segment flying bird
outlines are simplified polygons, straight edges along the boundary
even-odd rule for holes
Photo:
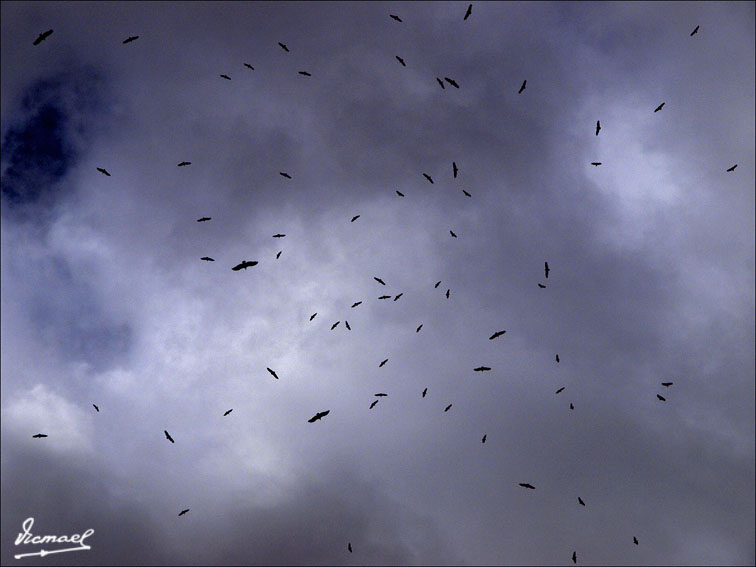
[[[345,325],[348,330],[351,330],[351,328],[347,320],[345,320]]]
[[[542,284],[538,283],[538,287],[541,288],[546,288],[546,286]]]
[[[111,176],[107,170],[103,168],[99,168],[99,167],[96,169],[102,173],[107,176]]]
[[[576,563],[576,553],[574,550],[572,557],[573,564],[574,563]]]
[[[633,538],[633,543],[636,545],[638,545],[638,541],[636,537],[634,535]]]
[[[406,196],[404,194],[397,190],[396,189],[396,194],[397,192],[398,196],[402,197]]]
[[[444,84],[442,80],[441,82],[441,79],[437,77],[436,79],[440,85],[442,89],[445,89],[445,85]]]
[[[255,70],[254,67],[247,63],[244,63],[244,67],[245,66],[252,70]]]
[[[239,271],[239,270],[254,266],[258,264],[258,261],[245,261],[247,260],[243,261],[239,264],[232,268],[233,271]]]
[[[530,489],[535,489],[535,487],[528,483],[519,483],[520,486]]]
[[[555,393],[555,394],[559,394],[561,392],[566,388],[564,387],[560,387]]]
[[[164,430],[164,432],[166,439],[170,441],[171,443],[175,443],[175,442],[168,432],[166,431],[168,430]]]
[[[423,399],[426,395],[427,393],[427,387],[423,390],[422,395]]]
[[[597,120],[596,129],[595,133],[597,137],[599,133],[599,132],[601,128],[600,123],[601,122]]]
[[[231,79],[228,75],[222,74],[221,73],[220,77],[228,80],[232,80]]]
[[[599,166],[602,165],[602,162],[591,162],[591,165],[595,166]]]
[[[557,353],[555,359],[558,364],[560,361],[559,356]]]
[[[482,443],[485,444],[487,436],[485,433],[482,439]]]
[[[352,553],[352,549],[350,541],[348,544],[348,550],[351,554]],[[401,21],[400,19],[399,21]]]
[[[403,292],[400,293],[394,297],[393,301],[397,301],[403,294]]]
[[[417,327],[416,332],[416,333],[420,331],[423,326],[423,324],[421,324]]]
[[[380,401],[378,400],[374,400],[371,404],[369,408],[370,409],[371,409]]]
[[[389,295],[383,295],[378,298],[380,300],[384,299],[388,299],[392,297]]]
[[[224,417],[230,414],[233,410],[234,409],[230,409],[226,411],[223,415]]]
[[[201,260],[208,261],[216,261],[213,258],[209,257],[205,256],[207,257],[202,257]]]
[[[525,89],[526,88],[526,84],[527,80],[524,80],[518,92],[518,94],[522,93]]]
[[[267,371],[276,379],[280,379],[279,378],[274,370],[271,369],[266,367]]]
[[[657,394],[657,398],[661,401],[665,401],[667,400],[663,397],[661,395]]]
[[[315,317],[317,314],[317,312],[312,315],[311,316],[309,320],[312,321]]]
[[[446,294],[445,293],[447,300],[450,296],[450,289],[447,289]]]
[[[93,406],[96,410],[98,412],[100,411],[98,406],[96,404],[92,404]]]
[[[126,44],[132,42],[139,38],[139,36],[130,36],[125,40],[121,43]]]
[[[548,264],[548,262],[545,262],[545,278],[548,279],[548,275],[550,270]]]
[[[374,277],[375,280],[379,283],[383,285],[386,285],[384,281],[381,279],[377,277]]]
[[[698,25],[697,25],[694,30],[690,33],[690,36],[692,36],[698,32],[700,26]]]
[[[278,45],[287,52],[289,52],[289,51],[288,47],[284,44],[280,42],[278,42]]]
[[[388,395],[385,393],[376,393],[375,396],[378,397],[385,397]]]
[[[399,16],[391,14],[390,13],[390,17],[397,21],[401,23],[402,21],[402,20]],[[351,549],[350,550],[351,552]]]
[[[211,220],[211,217],[204,217],[197,219],[197,222],[205,222]]]
[[[663,382],[665,383],[662,383],[660,384],[666,387],[670,387],[669,386],[673,385],[673,382]]]
[[[489,340],[492,340],[506,333],[506,330],[501,330],[503,331],[498,331],[493,334],[493,335],[489,337]]]
[[[389,359],[387,359],[383,360],[379,365],[379,368],[384,366],[388,360]]]
[[[406,65],[403,59],[398,56],[395,56],[398,61],[402,64],[402,66],[406,67]]]
[[[434,288],[438,288],[439,284],[440,286],[441,281],[438,281],[434,286]]]
[[[46,434],[39,433],[34,435],[33,434],[33,438],[41,438],[48,437],[48,435]]]
[[[358,306],[362,303],[362,301],[358,301],[351,305],[351,308],[354,308]]]
[[[423,173],[423,176],[432,184],[434,183],[432,179],[429,174]]]
[[[450,404],[445,408],[444,412],[448,412],[448,411],[452,406],[452,404]]]
[[[573,410],[574,410],[574,406],[571,402],[570,404],[570,409]]]
[[[186,166],[191,164],[192,163],[187,161],[183,161],[176,165],[180,167],[182,166]]]
[[[450,229],[450,233],[452,237],[457,238],[457,235],[451,230]]]
[[[737,164],[734,165],[725,171],[729,172],[733,172],[737,166]]]
[[[279,259],[280,255],[281,255],[282,251],[279,251],[276,255],[276,259]]]
[[[53,33],[52,29],[40,34],[37,38],[32,44],[36,46],[48,37]]]
[[[656,112],[660,111],[665,104],[665,102],[663,102],[653,111]]]
[[[444,80],[448,82],[448,83],[456,88],[459,88],[459,86],[456,82],[456,81],[450,78],[446,77],[444,77]]]
[[[462,191],[467,197],[471,197],[471,194],[465,190],[463,189]]]
[[[360,215],[356,215],[353,217],[352,218],[350,222],[353,222],[359,218],[360,218]]]
[[[464,17],[463,20],[467,20],[468,18],[471,14],[472,9],[472,5],[471,3],[468,7]]]
[[[489,371],[492,369],[489,367],[484,366],[480,366],[476,368],[474,368],[474,371],[479,372],[485,371]]]
[[[338,321],[332,325],[331,330],[335,329],[336,327],[341,322],[339,321]]]
[[[179,516],[181,516],[185,514],[191,510],[189,509],[184,509],[186,510],[182,510],[178,515]]]
[[[456,162],[453,161],[453,177],[456,178],[457,176],[458,170],[458,166],[457,168]]]
[[[272,236],[274,238],[281,238],[287,236],[284,234],[278,233]]]
[[[288,173],[284,172],[279,172],[280,175],[288,179],[290,179],[292,178]]]
[[[578,500],[581,505],[584,506],[585,506],[585,504],[583,500],[578,495]]]
[[[313,423],[318,420],[323,419],[321,418],[329,414],[330,410],[328,410],[321,412],[317,412],[315,416],[314,416],[308,420],[309,423]]]
[[[305,76],[311,76],[311,74],[309,72],[305,71],[300,71],[299,74]]]

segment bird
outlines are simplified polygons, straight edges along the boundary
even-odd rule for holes
[[[474,371],[479,372],[485,371],[489,371],[492,369],[489,367],[484,366],[480,366],[476,368],[474,368]]]
[[[348,321],[345,320],[345,325],[348,330],[351,330],[351,328],[348,322]]]
[[[657,398],[661,401],[665,401],[667,400],[663,397],[661,395],[657,394]]]
[[[423,173],[423,176],[432,184],[434,183],[430,175]]]
[[[438,288],[439,284],[440,286],[441,281],[438,281],[434,286],[434,288]]]
[[[519,483],[520,486],[530,489],[535,489],[535,487],[528,483]]]
[[[279,172],[280,175],[288,179],[292,179],[292,178],[288,173],[284,172]]]
[[[570,409],[573,410],[574,410],[574,406],[571,402],[570,404]]]
[[[213,258],[209,257],[205,256],[207,257],[202,257],[201,260],[208,261],[216,261]]]
[[[427,393],[427,387],[423,390],[422,395],[423,399],[426,395]]]
[[[416,333],[420,331],[423,326],[423,324],[421,324],[417,327],[416,332]]]
[[[450,404],[445,408],[444,412],[448,412],[449,410],[452,406],[452,404]]]
[[[281,238],[287,236],[284,234],[278,233],[272,236],[274,238]]]
[[[353,217],[352,218],[350,222],[353,222],[359,218],[360,218],[361,215],[356,215]]]
[[[445,89],[445,86],[443,82],[440,78],[436,77],[436,79],[440,85],[442,89]]]
[[[450,289],[447,289],[445,294],[447,299],[450,297]]]
[[[371,409],[380,401],[378,400],[374,400],[371,404],[369,408],[370,409]]]
[[[557,353],[555,359],[558,364],[560,361],[559,356]]]
[[[493,334],[493,335],[489,337],[489,340],[492,340],[506,333],[506,330],[501,330],[503,331],[498,331]]]
[[[382,285],[386,285],[384,281],[380,278],[376,277],[374,277],[375,280]]]
[[[211,217],[202,217],[198,219],[197,218],[197,222],[205,222],[211,220]]]
[[[45,32],[41,33],[40,33],[36,40],[32,44],[36,46],[48,37],[53,33],[52,29],[49,30]]]
[[[389,295],[383,295],[378,298],[378,299],[382,300],[383,299],[388,299],[392,297]]]
[[[287,52],[289,52],[289,51],[288,47],[284,44],[280,42],[278,42],[278,45]]]
[[[244,63],[244,67],[245,66],[252,70],[255,70],[254,67],[247,63]]]
[[[223,415],[224,417],[230,414],[233,410],[234,409],[230,409],[226,411]]]
[[[548,264],[548,262],[545,262],[545,278],[548,279],[548,275],[550,270]]]
[[[358,301],[351,305],[351,308],[354,308],[358,306],[362,303],[362,301]]]
[[[601,122],[597,120],[595,135],[598,136],[599,132],[601,128],[600,123]]]
[[[527,80],[524,80],[518,92],[518,94],[522,93],[525,90],[526,86]]]
[[[546,286],[542,284],[538,283],[538,287],[541,288],[546,288]]]
[[[266,367],[267,371],[276,379],[280,379],[279,378],[274,370],[270,369],[271,368]]]
[[[663,382],[665,383],[662,383],[660,384],[666,387],[670,387],[669,386],[673,385],[673,382]]]
[[[472,9],[472,5],[471,3],[468,7],[464,17],[463,20],[467,20],[468,18],[471,14]]]
[[[591,162],[591,165],[598,166],[602,165],[602,162]]]
[[[351,554],[352,552],[352,547],[350,541],[348,544],[348,550]]]
[[[134,41],[140,37],[138,36],[131,36],[122,42],[124,44]]]
[[[555,393],[555,394],[559,394],[561,392],[566,388],[564,387],[560,387]]]
[[[450,229],[450,233],[452,237],[457,238],[457,235],[451,230]]]
[[[182,510],[178,515],[179,516],[181,516],[185,514],[191,510],[189,509],[184,509],[186,510]]]
[[[698,32],[700,26],[698,24],[690,34],[690,36],[692,36]]]
[[[323,419],[321,418],[329,414],[330,410],[328,410],[321,412],[317,412],[315,416],[314,416],[308,420],[309,423],[313,423],[318,420]]]
[[[396,191],[397,195],[401,197],[404,197],[405,195],[399,191],[397,189]]]
[[[234,271],[239,271],[239,270],[254,266],[258,264],[258,262],[256,261],[246,261],[246,260],[231,269]]]
[[[220,74],[220,77],[228,80],[232,80],[231,79],[228,75],[222,74]]]
[[[183,161],[176,165],[180,167],[182,166],[186,166],[191,164],[192,163],[187,161]]]
[[[660,111],[665,104],[665,102],[663,102],[653,111],[656,112]]]
[[[400,293],[394,297],[393,301],[397,301],[403,294],[403,292]]]
[[[395,56],[398,61],[402,64],[402,66],[406,67],[406,65],[403,59],[398,56]]]
[[[164,432],[166,439],[170,441],[171,443],[175,443],[175,442],[168,432],[166,431],[168,430],[164,430]]]
[[[737,164],[734,165],[725,171],[729,172],[733,172],[737,166]]]
[[[390,17],[397,21],[401,23],[402,21],[402,20],[399,16],[391,14],[390,13]],[[351,549],[350,550],[351,552]]]
[[[335,329],[336,327],[341,322],[339,321],[338,321],[332,325],[331,330]]]
[[[572,557],[573,564],[574,563],[576,563],[576,553],[574,550]]]
[[[100,411],[98,406],[96,404],[92,404],[93,406],[96,410],[98,412]]]
[[[41,438],[48,437],[48,435],[46,434],[39,433],[32,436],[34,438]]]
[[[387,394],[385,393],[375,393],[377,394],[373,394],[377,397],[387,397]]]
[[[482,438],[482,443],[485,444],[487,436],[485,433],[484,436]]]
[[[471,197],[471,194],[465,190],[463,189],[462,191],[467,197]]]
[[[279,259],[280,255],[281,255],[282,251],[279,251],[276,255],[276,259]]]
[[[457,168],[456,162],[453,161],[453,177],[456,178],[457,176],[458,170],[458,166]]]
[[[581,505],[584,506],[585,506],[585,504],[583,500],[578,495],[578,500]]]
[[[317,312],[315,313],[312,315],[311,315],[309,320],[312,321],[315,317],[317,314]]]
[[[633,538],[633,543],[636,545],[638,545],[638,541],[636,537],[634,535]]]
[[[388,360],[389,359],[387,359],[383,360],[379,365],[379,368],[384,366]]]
[[[459,88],[459,86],[456,82],[456,81],[450,78],[446,77],[444,77],[444,80],[448,82],[448,83],[456,88]]]
[[[96,169],[102,173],[107,176],[111,176],[111,175],[106,169],[97,167],[99,168]]]
[[[311,76],[311,74],[309,72],[305,71],[300,71],[298,72],[300,75],[307,76]]]

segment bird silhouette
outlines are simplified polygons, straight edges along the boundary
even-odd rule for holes
[[[423,176],[432,184],[434,183],[430,175],[423,173]]]
[[[633,543],[636,545],[638,545],[638,541],[636,537],[634,535],[633,538]]]
[[[384,281],[380,278],[376,277],[374,277],[374,281],[375,280],[382,285],[386,285]]]
[[[422,398],[426,397],[427,391],[427,387],[423,390],[422,394]]]
[[[451,230],[450,229],[450,233],[452,237],[457,238],[457,235]]]
[[[558,364],[560,361],[559,356],[560,355],[556,354],[555,359]]]
[[[602,165],[602,162],[591,162],[591,165],[595,166],[599,167],[598,166]]]
[[[258,264],[258,261],[245,261],[247,260],[243,261],[239,264],[232,268],[233,271],[239,271],[239,270],[254,266]]]
[[[492,340],[506,333],[506,330],[501,330],[503,331],[498,331],[493,334],[493,335],[489,337],[489,340]]]
[[[350,308],[354,308],[358,306],[362,303],[362,301],[358,301],[356,302],[350,306],[352,307]]]
[[[574,410],[574,406],[571,402],[570,404],[570,409],[573,410]]]
[[[380,401],[378,400],[374,400],[371,404],[369,408],[369,409],[373,409],[373,407]]]
[[[439,284],[440,286],[441,281],[438,281],[434,286],[434,288],[438,288]]]
[[[446,77],[444,77],[444,80],[448,82],[451,85],[456,88],[459,88],[459,86],[456,82],[456,81],[450,78]]]
[[[416,333],[420,331],[423,326],[423,324],[421,324],[417,327],[416,332]]]
[[[528,483],[519,483],[520,486],[530,489],[534,490],[535,488],[534,486]]]
[[[190,165],[191,165],[191,162],[185,161],[183,161],[176,165],[179,167]]]
[[[402,20],[399,16],[391,14],[390,13],[390,17],[397,21],[401,23],[402,21]],[[351,552],[351,549],[350,550]]]
[[[661,401],[665,401],[667,400],[663,397],[661,395],[657,394],[657,398]]]
[[[574,550],[572,557],[573,564],[574,563],[576,563],[576,553]]]
[[[292,179],[292,178],[288,173],[284,172],[279,172],[280,175],[288,179]]]
[[[317,314],[317,312],[315,313],[312,315],[311,315],[309,320],[312,321],[315,317]]]
[[[445,294],[447,299],[449,299],[450,295],[450,289],[447,289]]]
[[[345,325],[347,329],[347,330],[351,330],[351,328],[347,320],[345,320]]]
[[[560,387],[555,393],[555,394],[559,394],[561,392],[566,388],[564,387]]]
[[[538,283],[538,287],[541,288],[546,288],[546,286],[542,284]]]
[[[222,74],[221,73],[220,77],[228,80],[232,80],[231,79],[228,75]]]
[[[445,86],[443,82],[440,78],[436,77],[436,79],[440,85],[442,89],[445,89]]]
[[[278,233],[272,236],[274,238],[281,238],[287,236],[284,234]]]
[[[597,120],[595,135],[598,136],[600,129],[601,131],[600,121]]]
[[[670,387],[669,386],[673,385],[673,382],[663,382],[665,383],[662,383],[660,384],[666,387]]]
[[[289,52],[289,51],[288,47],[284,44],[280,42],[278,42],[278,45],[287,52]]]
[[[489,371],[492,369],[489,367],[484,366],[480,366],[476,368],[474,368],[474,371],[479,372],[485,371]]]
[[[282,251],[279,251],[276,255],[276,259],[279,259],[280,255],[281,255]]]
[[[449,410],[452,406],[452,404],[450,404],[445,408],[444,412],[448,412]]]
[[[379,368],[384,366],[388,360],[389,359],[387,359],[383,360],[379,365]]]
[[[44,438],[49,436],[46,434],[39,433],[32,436],[34,438]]]
[[[665,104],[665,102],[663,102],[653,111],[656,112],[660,111]]]
[[[393,301],[397,301],[403,294],[403,292],[400,293],[394,297]]]
[[[267,371],[276,379],[280,379],[279,378],[274,370],[271,369],[266,367]]]
[[[484,436],[482,438],[482,443],[485,444],[487,437],[487,436],[485,433]]]
[[[397,60],[401,63],[402,66],[406,67],[406,65],[403,59],[398,56],[395,56]]]
[[[332,325],[331,330],[334,330],[338,324],[341,322],[339,321],[338,321]]]
[[[524,80],[518,92],[518,94],[522,93],[525,90],[526,86],[527,80]]]
[[[170,441],[171,443],[175,443],[175,442],[168,432],[166,431],[168,430],[164,430],[164,432],[166,439]]]
[[[100,411],[98,406],[96,404],[92,404],[94,408],[95,408],[98,413],[100,412],[98,411]]]
[[[224,417],[230,414],[233,410],[234,409],[230,409],[226,411],[223,415]]]
[[[471,197],[471,194],[465,190],[463,188],[462,192],[463,192],[465,196],[470,197]]]
[[[464,17],[463,20],[467,20],[468,18],[471,14],[472,9],[472,5],[471,3],[468,7]]]
[[[102,173],[107,176],[111,176],[111,175],[106,169],[97,167],[99,168],[96,169]]]
[[[321,412],[317,412],[315,416],[314,416],[308,420],[309,423],[313,423],[318,420],[322,419],[325,416],[329,414],[330,410],[328,410]]]
[[[578,496],[579,505],[580,503],[583,506],[585,506],[585,504],[583,500]]]
[[[125,40],[121,43],[126,44],[132,42],[139,38],[139,36],[130,36]]]
[[[254,67],[247,63],[244,63],[244,67],[245,66],[250,69],[254,71],[255,70]]]
[[[384,299],[388,299],[392,297],[389,295],[383,295],[377,298],[380,300]]]
[[[550,271],[550,269],[548,265],[548,262],[545,262],[545,278],[548,279],[548,275]]]
[[[361,215],[356,215],[353,217],[352,218],[350,222],[353,222],[359,218],[360,218]]]
[[[690,36],[692,36],[698,32],[700,26],[698,24],[690,34]]]
[[[737,164],[734,165],[726,170],[728,172],[733,172],[737,166]]]
[[[300,71],[298,72],[300,75],[307,76],[311,76],[311,74],[309,72],[305,71]]]
[[[186,510],[182,510],[178,515],[179,516],[181,516],[185,514],[191,510],[189,509],[184,509]]]
[[[387,397],[387,394],[385,393],[377,393],[373,395],[377,397]]]
[[[404,197],[405,195],[399,191],[397,189],[396,191],[397,195],[401,197]]]
[[[453,161],[453,177],[455,178],[457,177],[458,169],[456,164],[457,163]]]
[[[45,32],[41,33],[40,33],[36,40],[32,44],[36,46],[48,37],[53,33],[52,29],[49,30]]]
[[[352,552],[352,548],[351,543],[348,543],[348,550],[351,554]],[[401,21],[400,19],[399,21]]]
[[[197,218],[197,222],[205,222],[211,220],[211,217],[202,217],[198,219]]]
[[[213,258],[209,257],[205,256],[207,257],[201,257],[201,260],[208,261],[216,261]]]

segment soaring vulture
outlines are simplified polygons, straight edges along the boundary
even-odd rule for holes
[[[348,544],[348,550],[351,554],[352,552],[352,547],[350,541]],[[399,21],[401,21],[400,19]]]
[[[33,42],[33,45],[37,45],[47,38],[48,37],[53,33],[53,29],[51,29],[47,31],[39,34],[38,38]]]
[[[453,161],[453,177],[456,178],[457,176],[458,170],[458,166],[457,168],[456,162]]]
[[[254,70],[254,67],[247,63],[244,63],[244,66],[248,67],[249,69]]]
[[[519,483],[520,486],[530,489],[535,489],[535,487],[528,483]]]
[[[482,443],[485,444],[487,436],[485,433],[482,439]]]
[[[181,516],[185,514],[191,510],[189,509],[184,509],[186,510],[182,510],[178,515],[179,516]]]
[[[287,52],[289,52],[289,51],[288,47],[284,44],[280,42],[278,42],[278,45]]]
[[[442,80],[441,82],[441,79],[437,77],[438,78],[436,78],[442,89],[445,89],[445,85],[444,84]]]
[[[100,411],[98,406],[96,404],[92,404],[93,406],[96,410],[98,412]]]
[[[279,379],[275,371],[271,369],[266,367],[267,371],[276,379]]]
[[[561,392],[566,388],[564,387],[560,387],[555,393],[555,394],[559,394]]]
[[[34,438],[41,438],[48,437],[48,435],[46,434],[39,433],[32,436]]]
[[[197,218],[197,222],[205,222],[211,220],[211,217],[202,217],[198,219]]]
[[[471,197],[471,194],[465,190],[463,189],[462,191],[467,197]]]
[[[733,172],[737,166],[737,164],[734,165],[725,171],[729,172]]]
[[[209,257],[205,256],[207,257],[201,257],[201,260],[208,261],[216,261],[213,258]]]
[[[591,165],[598,166],[602,165],[602,162],[591,162]]]
[[[595,133],[597,137],[599,133],[599,132],[601,128],[600,123],[601,122],[597,120],[596,129]]]
[[[389,295],[383,295],[377,298],[380,300],[384,299],[388,299],[392,297]]]
[[[380,401],[376,399],[376,400],[373,401],[370,406],[369,409],[373,409],[373,407]]]
[[[452,406],[452,404],[450,404],[445,408],[444,412],[448,412],[449,410]]]
[[[131,36],[122,42],[124,44],[134,41],[140,37],[138,36]]]
[[[386,285],[384,281],[381,279],[377,277],[374,277],[375,280],[379,283],[383,285]]]
[[[422,393],[422,397],[424,398],[426,396],[427,392],[427,387],[425,388],[424,389]]]
[[[472,8],[472,4],[469,4],[469,5],[466,12],[464,17],[463,20],[467,20],[468,18],[471,14]]]
[[[423,324],[421,324],[417,327],[416,332],[416,333],[420,331],[423,326]]]
[[[667,400],[663,397],[661,395],[657,394],[657,398],[661,401],[665,401]]]
[[[656,112],[660,111],[665,104],[665,102],[663,102],[653,111]]]
[[[447,289],[445,294],[447,299],[449,299],[450,295],[450,289]]]
[[[356,220],[361,216],[359,215],[357,215],[353,217],[352,218],[350,222],[354,222]]]
[[[358,301],[351,305],[351,308],[354,308],[358,306],[362,303],[362,301]]]
[[[404,197],[405,195],[399,191],[397,189],[396,191],[397,195],[401,197]]]
[[[393,301],[397,301],[403,294],[403,292],[400,293],[394,297]]]
[[[558,364],[560,361],[559,356],[560,355],[556,354],[555,359]]]
[[[479,372],[485,371],[489,371],[492,369],[489,367],[483,366],[479,366],[481,367],[474,368],[474,371]]]
[[[538,283],[538,287],[541,288],[546,288],[546,286],[542,284]]]
[[[282,251],[279,251],[276,255],[276,259],[279,259],[280,255],[281,255]]]
[[[583,506],[585,506],[585,504],[583,500],[578,496],[579,505],[580,503]]]
[[[221,73],[220,77],[228,80],[232,80],[231,79],[228,75],[222,74]]]
[[[548,276],[550,269],[548,265],[548,262],[545,262],[545,278],[548,279]]]
[[[375,396],[378,397],[385,397],[388,395],[385,393],[376,393]]]
[[[298,72],[300,75],[307,76],[311,76],[311,74],[309,72],[305,71],[300,71]]]
[[[292,178],[288,173],[284,172],[279,172],[280,175],[288,179],[292,179]]]
[[[665,383],[662,383],[660,384],[666,387],[670,387],[669,386],[673,385],[673,382],[663,382]]]
[[[456,88],[459,88],[459,86],[456,82],[456,81],[450,78],[446,77],[444,77],[444,80],[448,82],[448,83]]]
[[[335,329],[336,327],[341,322],[339,321],[338,321],[332,325],[331,330]]]
[[[183,161],[176,165],[179,167],[184,166],[191,165],[191,162],[185,161]]]
[[[351,328],[347,320],[345,320],[345,325],[347,329],[347,330],[351,330]]]
[[[633,537],[633,541],[635,545],[638,545],[638,541],[636,537],[634,535]]]
[[[430,175],[423,173],[423,176],[432,184],[434,183]]]
[[[246,260],[231,269],[234,271],[239,271],[239,270],[254,266],[258,264],[258,261],[246,261]]]
[[[317,412],[315,416],[314,416],[308,420],[309,423],[313,423],[318,420],[323,419],[321,418],[329,414],[330,410],[328,410],[321,412]]]
[[[489,340],[492,340],[506,333],[506,330],[501,330],[503,331],[498,331],[493,334],[493,335],[489,337]]]
[[[99,167],[96,169],[102,173],[107,176],[111,176],[107,170],[103,168],[99,168]]]
[[[451,230],[450,229],[450,233],[452,237],[457,238],[457,235]]]
[[[573,564],[574,563],[576,563],[576,553],[574,550],[572,557]]]
[[[438,281],[434,286],[434,288],[438,288],[439,284],[440,286],[441,281]]]
[[[692,36],[698,32],[700,26],[698,25],[697,25],[694,30],[690,33],[690,36]]]
[[[315,317],[317,314],[317,312],[315,313],[312,315],[311,315],[309,320],[312,321]]]
[[[383,360],[379,365],[379,368],[384,366],[388,360],[389,359],[387,359]]]
[[[230,414],[233,410],[234,409],[230,409],[226,411],[223,415],[224,417]]]
[[[406,67],[406,65],[403,59],[398,56],[395,56],[398,61],[402,64],[402,66]]]
[[[401,23],[402,21],[402,20],[399,16],[391,14],[390,13],[390,17]],[[351,549],[350,550],[351,552]]]
[[[166,431],[168,430],[164,430],[164,432],[166,439],[170,441],[171,443],[175,443],[175,442],[168,432]]]
[[[278,233],[272,236],[274,238],[281,238],[287,236],[284,234]]]
[[[522,93],[525,89],[526,88],[526,84],[527,80],[524,80],[518,92],[518,94]]]
[[[573,410],[574,410],[574,406],[571,402],[570,404],[570,409]]]

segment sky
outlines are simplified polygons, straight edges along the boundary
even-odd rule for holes
[[[756,562],[754,516],[754,106],[754,3],[474,3],[466,20],[467,3],[1,2],[1,361],[2,561],[3,565],[323,565],[563,565],[648,565],[752,565]],[[13,556],[66,545],[15,544],[25,519],[32,517],[34,535],[69,535],[93,529],[85,550],[18,559]],[[230,269],[245,260],[259,262],[246,270]]]

